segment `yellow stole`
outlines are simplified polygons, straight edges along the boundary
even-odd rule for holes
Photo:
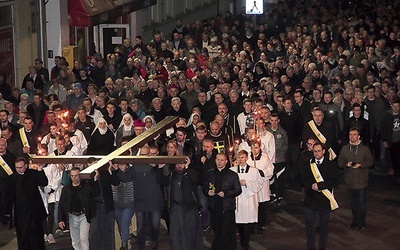
[[[4,171],[9,175],[13,174],[13,171],[12,170],[2,157],[1,155],[0,158],[0,164]]]
[[[324,144],[326,143],[326,139],[322,133],[320,132],[316,126],[315,122],[312,120],[308,122],[308,124],[313,132],[320,142]],[[334,160],[336,158],[336,154],[335,153],[332,149],[333,148],[329,148],[328,150],[329,154],[329,160]]]
[[[19,131],[20,137],[24,148],[25,147],[30,147],[29,142],[26,135],[24,127],[23,127],[19,129]]]
[[[338,208],[339,207],[338,204],[335,199],[333,194],[333,190],[332,192],[327,189],[325,189],[321,191],[329,200],[330,202],[331,210],[334,210]],[[314,177],[317,183],[321,182],[325,181],[324,180],[316,164],[311,162],[311,159],[310,161],[310,167]]]

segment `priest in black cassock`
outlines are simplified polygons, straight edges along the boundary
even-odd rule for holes
[[[19,250],[45,250],[44,236],[43,221],[47,216],[43,201],[40,195],[38,186],[48,186],[48,180],[41,166],[37,166],[36,170],[32,169],[28,169],[28,161],[24,158],[20,157],[16,159],[15,164],[16,173],[12,174],[11,191],[14,207],[15,223]]]

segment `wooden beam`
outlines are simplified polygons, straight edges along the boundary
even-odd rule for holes
[[[96,163],[81,171],[80,174],[82,178],[90,178],[91,174],[96,170],[101,168],[103,165],[108,164],[109,161],[112,160],[131,148],[134,150],[138,149],[143,146],[148,142],[174,125],[179,121],[179,116],[168,116],[158,123],[148,130],[147,130],[140,135],[130,141],[124,145],[120,147],[108,155],[103,157]]]
[[[168,156],[150,156],[152,157],[144,156],[119,156],[111,160],[115,163],[122,164],[170,164],[185,163],[186,156],[176,156],[172,157]],[[91,156],[87,155],[85,156],[73,156],[75,157],[67,156],[36,156],[31,158],[32,163],[43,164],[49,163],[68,164],[86,164],[88,158],[93,157],[98,161],[103,157],[99,156]]]

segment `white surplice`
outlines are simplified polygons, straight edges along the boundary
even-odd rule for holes
[[[257,194],[258,198],[258,202],[262,202],[269,201],[270,199],[270,178],[273,176],[274,166],[266,153],[262,153],[261,158],[255,162],[249,157],[246,163],[252,167],[256,167],[258,170],[262,171],[264,176],[262,177],[263,183],[263,185],[261,189]]]
[[[235,223],[254,223],[258,222],[258,199],[257,194],[261,189],[263,185],[263,181],[258,169],[246,165],[245,169],[245,173],[240,173],[240,166],[236,166],[231,168],[231,170],[239,174],[239,180],[246,180],[246,186],[241,186],[242,190],[242,193],[236,197]]]

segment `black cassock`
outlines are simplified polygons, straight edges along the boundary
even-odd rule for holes
[[[18,243],[18,248],[21,250],[45,250],[43,222],[47,215],[38,187],[41,186],[47,186],[48,182],[47,178],[45,175],[44,171],[39,171],[27,169],[23,175],[16,173],[13,174],[12,191],[14,206],[15,223]]]

